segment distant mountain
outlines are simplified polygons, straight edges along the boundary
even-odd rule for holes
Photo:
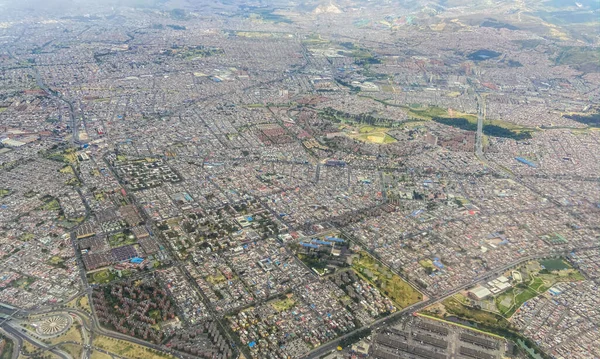
[[[330,4],[322,4],[316,7],[313,12],[315,14],[323,14],[327,13],[338,14],[343,12],[332,2],[328,3]]]

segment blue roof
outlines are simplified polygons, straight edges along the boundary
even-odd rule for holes
[[[300,246],[301,245],[304,247],[316,249],[320,248],[319,247],[319,246],[314,244],[302,242],[300,242]]]
[[[345,161],[337,160],[329,160],[324,164],[327,166],[338,166],[343,167],[347,164],[346,163]]]
[[[143,262],[144,260],[144,259],[139,257],[135,257],[130,260],[131,263],[139,264]]]
[[[312,238],[311,243],[314,243],[322,245],[332,245],[332,243],[330,242],[320,240],[316,239],[313,239]]]
[[[536,164],[524,158],[520,157],[515,157],[515,161],[516,160],[522,163],[526,164],[531,167],[536,168],[537,166]]]
[[[346,242],[344,240],[336,237],[326,236],[325,238],[326,240],[340,243]]]
[[[256,342],[253,341],[248,344],[248,345],[250,348],[254,348],[252,347],[256,346]]]
[[[561,291],[554,288],[550,288],[549,291],[552,295],[556,295],[561,294]]]

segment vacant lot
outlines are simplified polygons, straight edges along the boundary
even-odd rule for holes
[[[360,258],[353,261],[352,267],[361,275],[377,287],[380,291],[391,299],[401,309],[423,300],[423,295],[411,286],[400,277],[392,272],[386,267],[382,265],[374,258],[366,252],[360,252]]]
[[[114,339],[103,336],[96,336],[93,341],[93,345],[97,347],[108,351],[109,352],[132,359],[156,359],[175,358],[172,356],[164,353],[160,353],[152,349],[146,348],[132,343]]]
[[[277,300],[270,303],[274,309],[280,312],[283,311],[288,310],[294,307],[296,303],[294,299],[292,298],[284,298],[286,299]]]

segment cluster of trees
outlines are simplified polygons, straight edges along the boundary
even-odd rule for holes
[[[98,317],[101,323],[122,333],[138,337],[158,343],[163,339],[165,333],[153,326],[158,323],[175,318],[175,309],[165,289],[160,288],[157,282],[145,282],[140,284],[129,282],[121,282],[112,285],[96,288],[93,292],[93,299]]]
[[[381,64],[381,60],[379,58],[371,56],[367,56],[369,57],[360,58],[356,58],[354,63],[360,66],[375,64]]]
[[[433,121],[446,125],[468,131],[477,131],[477,124],[471,122],[464,118],[455,118],[437,117],[433,117]]]
[[[170,10],[170,15],[173,19],[178,20],[186,20],[187,18],[187,14],[185,10],[183,9],[177,8]]]
[[[103,58],[106,57],[117,54],[113,51],[107,51],[103,52],[94,53],[93,56],[93,57],[97,64],[100,64],[104,62]]]
[[[587,115],[581,115],[577,114],[571,115],[565,115],[564,117],[575,121],[581,123],[594,127],[600,127],[600,111],[595,113]]]
[[[171,24],[169,24],[166,26],[174,30],[186,30],[186,27],[184,26],[177,25]]]
[[[517,140],[522,140],[531,139],[532,137],[530,132],[518,132],[507,129],[499,126],[493,125],[485,125],[484,123],[483,130],[483,134],[496,137],[509,138]]]
[[[222,49],[214,47],[208,47],[201,45],[194,46],[188,47],[183,48],[175,45],[161,53],[167,56],[178,57],[199,57],[197,56],[206,57],[225,53]]]
[[[341,85],[348,88],[353,92],[360,92],[361,90],[361,88],[357,86],[355,86],[348,82],[342,79],[338,78],[334,79]]]
[[[401,123],[390,119],[376,117],[366,113],[360,114],[352,114],[334,109],[330,107],[328,107],[321,112],[321,116],[326,119],[338,123],[344,121],[359,124],[365,124],[374,126],[385,127],[393,127],[397,126]]]
[[[533,138],[529,132],[518,132],[501,127],[496,125],[484,124],[483,127],[483,133],[489,136],[505,138],[509,138],[517,140],[524,140]],[[477,124],[470,121],[464,118],[457,118],[437,117],[433,117],[433,121],[446,125],[468,131],[477,131]]]
[[[370,328],[366,328],[364,329],[359,331],[345,338],[340,341],[340,346],[344,348],[348,347],[364,338],[365,338],[371,334],[371,330]]]

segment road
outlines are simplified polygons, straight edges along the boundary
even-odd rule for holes
[[[20,338],[22,344],[22,341],[26,341],[30,343],[36,347],[49,351],[54,354],[60,358],[65,359],[73,359],[69,354],[61,350],[54,347],[51,347],[40,341],[27,335],[19,330],[15,328],[10,325],[12,323],[9,322],[2,324],[1,328],[8,333],[14,337]],[[22,347],[19,343],[19,348],[23,348]]]
[[[485,118],[485,98],[480,95],[480,94],[476,92],[477,100],[477,110],[478,114],[477,125],[476,139],[475,152],[476,156],[481,160],[483,160],[483,122]]]

